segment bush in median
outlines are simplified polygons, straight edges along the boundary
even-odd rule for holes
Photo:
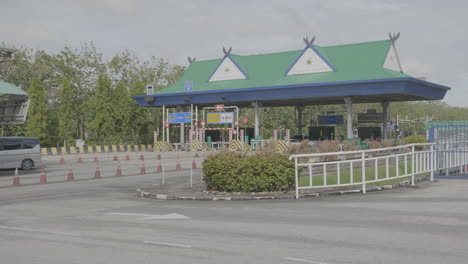
[[[260,153],[251,155],[240,153],[226,152],[222,152],[215,155],[208,156],[203,163],[203,169],[204,179],[209,190],[232,192],[262,192],[279,191],[285,188],[289,188],[294,185],[294,162],[289,160],[287,155],[276,153]]]

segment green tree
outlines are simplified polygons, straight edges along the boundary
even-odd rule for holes
[[[133,99],[129,95],[128,91],[123,82],[118,82],[116,86],[114,95],[115,101],[115,110],[114,114],[115,124],[115,131],[120,139],[120,143],[127,143],[131,136],[131,126],[130,113]]]
[[[26,135],[28,136],[37,137],[41,140],[45,140],[47,136],[47,114],[46,105],[47,103],[46,98],[46,94],[44,86],[41,80],[37,77],[33,79],[31,86],[28,91],[30,100],[29,112],[26,124]]]
[[[95,130],[96,134],[96,138],[98,143],[108,144],[114,142],[115,130],[115,121],[114,114],[115,108],[113,91],[111,81],[107,75],[100,75],[98,79],[96,88],[95,115],[94,119],[91,125]]]
[[[73,142],[76,135],[76,125],[75,106],[73,102],[74,98],[72,89],[70,83],[67,78],[63,78],[62,85],[60,93],[60,103],[58,116],[59,122],[59,132],[60,136],[64,141],[67,145],[73,145]]]

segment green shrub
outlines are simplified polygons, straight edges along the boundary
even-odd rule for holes
[[[289,160],[287,155],[276,153],[259,153],[251,155],[242,153],[226,152],[222,152],[217,154],[209,156],[203,163],[203,173],[205,181],[209,190],[232,192],[260,192],[279,191],[286,188],[289,188],[294,185],[294,162]]]
[[[427,141],[426,137],[419,135],[412,135],[403,139],[404,144],[421,143],[427,143]]]

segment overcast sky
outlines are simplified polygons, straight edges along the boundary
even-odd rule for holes
[[[187,65],[187,55],[202,60],[222,57],[222,46],[233,46],[233,53],[241,55],[303,49],[302,37],[316,35],[315,44],[324,46],[387,39],[389,32],[402,32],[397,47],[404,71],[415,77],[426,77],[428,81],[436,82],[453,88],[447,94],[445,101],[452,105],[468,107],[468,56],[466,50],[468,46],[468,0],[437,1],[429,0],[378,1],[374,0],[318,0],[269,0],[265,1],[221,0],[174,0],[168,1],[150,0],[0,0],[0,41],[17,46],[24,46],[56,52],[65,46],[78,48],[81,43],[93,41],[98,49],[108,57],[124,49],[131,50],[144,59],[150,56],[162,57],[173,63]]]

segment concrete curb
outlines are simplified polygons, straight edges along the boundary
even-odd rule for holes
[[[211,197],[203,196],[198,197],[194,196],[180,196],[164,194],[158,194],[145,191],[140,188],[136,190],[138,197],[141,197],[159,200],[182,200],[205,201],[235,201],[258,200],[292,199],[296,198],[295,197],[294,193],[273,195],[261,196],[244,195],[236,196],[209,196]],[[362,189],[350,189],[352,190],[329,191],[320,192],[307,194],[301,194],[299,198],[315,198],[351,194],[362,193]],[[386,185],[366,188],[366,192],[372,192],[388,190],[400,188],[405,187],[410,187],[411,182],[410,180],[406,180],[401,182],[390,185]],[[418,178],[415,179],[415,184],[421,182],[430,180],[429,175],[424,177]]]

